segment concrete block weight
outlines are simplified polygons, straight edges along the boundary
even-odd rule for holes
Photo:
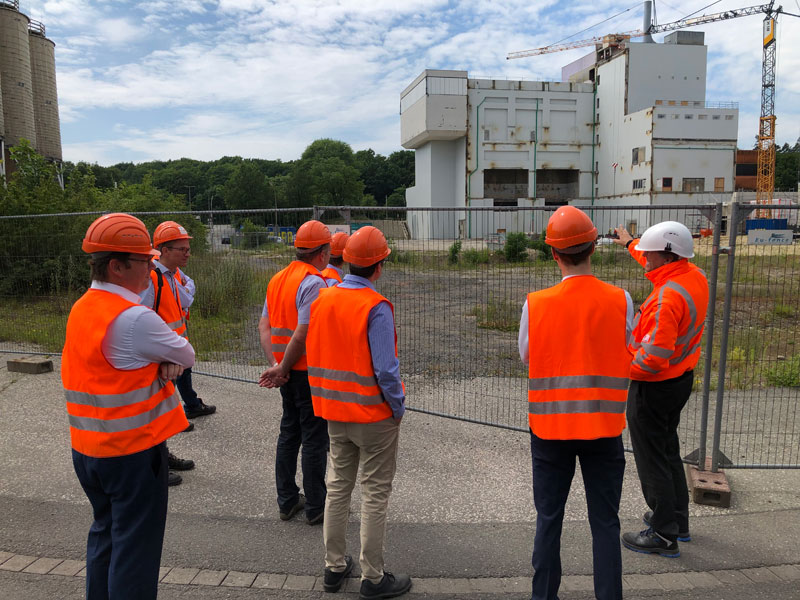
[[[697,504],[726,508],[730,508],[731,498],[731,490],[723,469],[711,472],[711,458],[707,456],[705,470],[701,471],[698,466],[686,465],[686,474],[691,497],[693,502]]]
[[[53,372],[53,364],[52,360],[39,357],[24,357],[26,358],[12,359],[7,361],[7,368],[9,372],[18,372],[28,374],[39,374]]]

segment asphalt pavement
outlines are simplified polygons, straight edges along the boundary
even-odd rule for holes
[[[185,472],[182,486],[171,488],[160,598],[322,598],[319,577],[323,572],[321,528],[308,526],[299,517],[288,523],[279,520],[275,500],[273,459],[280,415],[280,393],[243,383],[195,375],[195,387],[207,403],[218,405],[216,415],[195,419],[196,431],[178,435],[169,442],[173,453],[197,462],[196,470]],[[416,580],[410,598],[525,598],[530,596],[530,557],[535,519],[532,503],[529,444],[525,434],[409,412],[402,425],[398,469],[389,510],[386,559],[388,570],[408,573]],[[0,355],[0,593],[0,599],[79,598],[83,596],[82,562],[92,512],[72,470],[67,422],[56,356],[54,373],[30,376],[6,371],[6,360],[19,355]],[[800,598],[800,471],[731,470],[727,474],[734,495],[731,509],[691,505],[692,542],[681,544],[682,556],[675,560],[623,551],[626,598],[781,599]],[[591,598],[591,539],[585,512],[585,498],[578,470],[565,517],[562,550],[564,573],[561,600]],[[644,506],[632,459],[629,455],[620,514],[623,530],[640,530]],[[354,496],[348,542],[350,552],[357,556],[359,500]],[[357,579],[351,580],[339,597],[356,598]]]

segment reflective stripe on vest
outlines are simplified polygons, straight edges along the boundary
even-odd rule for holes
[[[61,374],[65,392],[72,447],[78,452],[89,456],[101,458],[127,455],[149,449],[186,428],[188,424],[173,383],[162,381],[159,377],[160,365],[156,362],[135,370],[123,370],[112,367],[102,353],[102,346],[110,325],[122,311],[137,305],[113,293],[99,290],[89,290],[72,308],[67,324],[66,340],[62,356]]]
[[[556,286],[528,295],[529,336],[528,421],[534,435],[546,439],[562,440],[613,437],[620,435],[625,425],[625,413],[631,357],[626,345],[627,329],[627,303],[624,291],[589,276],[578,276],[566,279]]]
[[[374,373],[367,331],[370,310],[381,302],[388,301],[371,288],[345,289],[338,286],[321,290],[319,297],[313,304],[306,345],[308,356],[308,372],[315,415],[328,420],[359,423],[377,422],[393,416],[391,408],[384,399]]]
[[[267,294],[267,303],[271,333],[271,341],[273,354],[278,362],[282,361],[287,348],[298,322],[297,301],[297,294],[302,281],[308,276],[316,276],[324,279],[316,268],[299,260],[294,260],[285,268],[272,277],[268,285]],[[305,353],[290,368],[296,370],[307,370],[307,359]]]

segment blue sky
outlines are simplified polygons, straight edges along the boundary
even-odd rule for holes
[[[384,155],[400,149],[399,94],[424,68],[468,70],[471,76],[535,80],[559,80],[561,66],[586,54],[587,48],[507,62],[506,53],[547,45],[578,33],[571,40],[639,28],[643,17],[640,2],[523,0],[154,0],[135,2],[114,0],[20,0],[21,11],[46,24],[48,37],[55,42],[64,159],[108,165],[123,161],[165,160],[186,157],[209,161],[226,155],[289,160],[297,158],[312,140],[327,136],[348,142],[355,150],[370,148]],[[703,26],[709,50],[707,100],[740,102],[739,144],[750,149],[758,129],[761,72],[761,17],[753,16]],[[794,143],[800,134],[800,20],[785,16],[780,19],[776,103],[778,143]],[[712,0],[655,2],[659,24],[676,20],[708,4]],[[722,0],[703,12],[714,12],[756,4],[753,0]],[[797,0],[784,0],[785,9],[800,13]],[[619,12],[624,14],[586,31],[577,33]]]

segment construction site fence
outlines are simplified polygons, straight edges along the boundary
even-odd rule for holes
[[[266,364],[257,329],[269,279],[294,258],[293,236],[302,223],[315,217],[336,230],[350,232],[368,224],[381,228],[393,249],[376,288],[394,303],[401,374],[411,410],[520,431],[527,431],[527,368],[520,360],[517,341],[520,313],[527,294],[559,283],[561,275],[544,242],[543,230],[555,207],[504,207],[443,209],[344,207],[155,213],[136,213],[152,231],[158,223],[170,219],[185,224],[192,234],[192,253],[185,271],[198,287],[188,324],[189,338],[198,353],[194,373],[255,383]],[[599,238],[591,263],[595,275],[630,292],[637,310],[653,288],[640,265],[612,239],[614,227],[622,225],[636,236],[655,223],[669,219],[686,224],[695,236],[695,263],[706,272],[711,289],[701,359],[694,371],[694,391],[682,415],[679,433],[686,462],[720,468],[800,468],[800,256],[796,234],[800,205],[784,205],[766,210],[747,203],[645,206],[581,206],[598,226]],[[71,305],[90,285],[87,257],[80,249],[86,228],[100,213],[0,216],[0,266],[4,275],[0,290],[0,352],[58,354],[63,347],[66,321]]]

